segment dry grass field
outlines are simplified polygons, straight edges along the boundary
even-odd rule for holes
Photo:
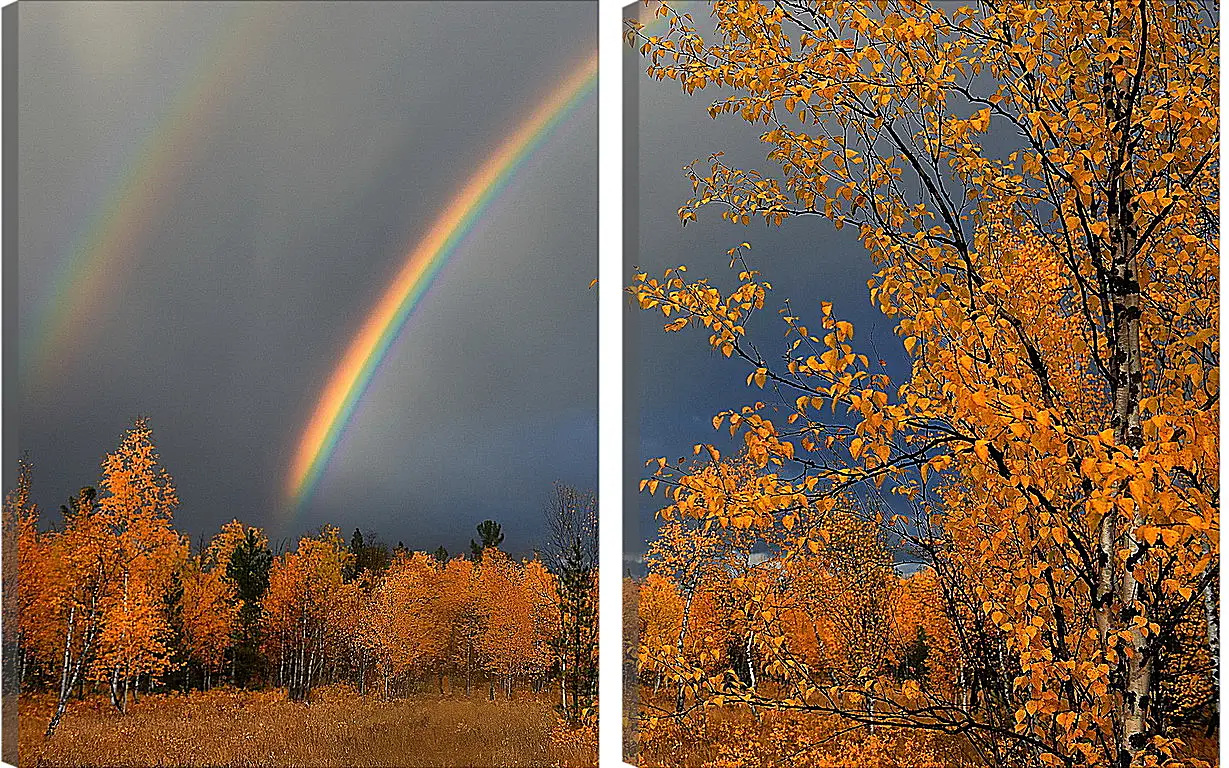
[[[882,727],[871,732],[864,728],[847,729],[848,725],[825,717],[768,711],[753,713],[742,707],[728,706],[698,710],[680,723],[668,717],[651,724],[643,721],[637,728],[638,753],[635,763],[643,768],[743,768],[747,766],[775,766],[786,768],[973,768],[978,763],[959,740],[940,734],[909,732]],[[673,701],[642,688],[643,699],[657,705],[643,711],[650,716],[672,707]]]
[[[359,698],[350,688],[319,688],[309,706],[289,702],[281,691],[255,692],[220,689],[204,693],[143,696],[126,717],[115,713],[104,696],[73,702],[55,737],[45,742],[42,735],[54,703],[50,697],[23,696],[20,702],[19,765],[23,768],[38,766],[100,766],[132,768],[150,766],[204,766],[227,768],[246,766],[281,766],[303,768],[346,766],[412,768],[420,766],[596,766],[596,749],[583,734],[570,734],[559,727],[550,697],[520,693],[512,700],[422,695],[383,703],[374,697]]]
[[[824,716],[762,710],[752,713],[740,705],[697,709],[680,723],[670,717],[661,717],[655,722],[644,720],[637,725],[635,742],[638,752],[632,762],[642,768],[748,768],[770,766],[777,768],[983,768],[987,765],[960,736],[937,732],[879,726],[873,730]],[[1210,766],[1219,766],[1216,739],[1201,733],[1185,733],[1185,755],[1203,760]],[[643,686],[636,706],[648,718],[672,710],[673,699]]]

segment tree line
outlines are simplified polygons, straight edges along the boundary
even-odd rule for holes
[[[315,686],[346,682],[360,694],[390,698],[428,689],[462,689],[467,697],[485,685],[487,695],[513,697],[516,687],[555,691],[561,712],[574,723],[591,710],[596,687],[596,502],[593,495],[557,484],[545,512],[550,535],[542,557],[518,561],[498,548],[504,537],[498,522],[481,522],[469,556],[450,556],[443,547],[429,553],[388,546],[356,529],[349,543],[329,524],[276,554],[263,530],[233,519],[193,553],[186,536],[173,528],[173,513],[179,501],[172,477],[160,464],[149,423],[138,418],[103,464],[99,485],[85,487],[62,508],[62,524],[45,530],[31,498],[32,464],[21,460],[16,487],[4,497],[5,535],[17,544],[16,558],[6,557],[6,590],[15,585],[15,630],[5,637],[21,688],[54,691],[58,701],[45,733],[53,735],[71,697],[104,692],[117,711],[125,714],[144,692],[203,690],[221,684],[247,688],[282,687],[292,701],[309,702]]]
[[[628,661],[639,677],[640,746],[658,754],[670,751],[675,732],[661,729],[658,722],[672,719],[685,724],[708,722],[712,708],[748,705],[753,709],[813,712],[852,720],[868,733],[926,723],[968,740],[982,760],[1011,762],[1022,758],[1014,734],[1003,722],[1014,721],[1022,661],[993,625],[983,620],[974,604],[976,585],[958,581],[919,554],[882,499],[846,495],[831,509],[792,508],[790,526],[771,526],[751,505],[764,503],[765,490],[776,486],[745,455],[701,463],[693,477],[721,498],[721,516],[683,515],[668,507],[645,556],[647,576],[629,581],[637,626]],[[1161,672],[1154,682],[1154,705],[1180,733],[1195,735],[1216,728],[1217,669],[1203,611],[1184,611],[1170,628]],[[766,745],[744,732],[745,742],[720,746],[750,765],[763,758]],[[977,722],[977,730],[961,730],[961,722]],[[822,730],[804,733],[823,744]]]

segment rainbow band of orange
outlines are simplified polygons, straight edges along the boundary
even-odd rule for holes
[[[595,55],[556,89],[465,185],[406,258],[404,265],[380,298],[334,370],[299,441],[286,481],[286,493],[295,508],[310,495],[329,461],[356,408],[389,348],[439,271],[485,209],[497,197],[518,168],[595,88],[597,77],[597,59]]]

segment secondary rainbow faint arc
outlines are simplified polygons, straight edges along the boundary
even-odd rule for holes
[[[333,453],[357,405],[386,354],[441,267],[520,166],[593,90],[597,80],[597,59],[595,55],[558,87],[465,184],[419,242],[408,252],[403,266],[393,279],[338,362],[299,441],[286,481],[286,491],[293,509],[309,496]]]
[[[31,353],[21,352],[28,363],[23,375],[39,378],[50,376],[73,344],[83,343],[83,327],[104,301],[103,294],[116,281],[139,245],[142,232],[158,216],[157,208],[183,166],[184,153],[198,145],[212,124],[208,113],[217,106],[234,77],[241,74],[275,16],[273,3],[266,3],[244,14],[236,14],[213,48],[206,51],[194,72],[147,134],[102,203],[96,207],[78,241],[59,267],[48,301],[41,312]]]

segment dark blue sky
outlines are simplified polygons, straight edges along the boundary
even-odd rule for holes
[[[867,281],[875,269],[852,229],[837,231],[828,221],[813,217],[787,220],[781,227],[768,227],[759,219],[744,227],[721,219],[718,208],[700,209],[699,220],[682,227],[676,211],[691,195],[691,186],[681,169],[686,164],[724,150],[723,161],[731,166],[779,176],[779,167],[765,159],[770,148],[758,140],[763,130],[731,115],[710,119],[706,107],[723,93],[716,89],[685,95],[674,80],[659,82],[648,79],[639,53],[629,47],[625,55],[638,61],[633,93],[638,111],[638,210],[628,213],[637,217],[639,235],[634,265],[658,277],[668,267],[687,264],[689,278],[705,277],[725,290],[736,285],[737,269],[730,271],[728,249],[745,241],[752,245],[747,259],[775,288],[747,331],[762,353],[772,361],[784,353],[783,326],[777,313],[787,297],[800,317],[818,320],[821,300],[834,302],[834,313],[855,324],[858,351],[886,360],[894,378],[908,371],[904,351],[889,322],[870,303]],[[627,415],[639,424],[639,466],[645,458],[691,456],[695,442],[714,443],[725,453],[738,450],[726,431],[714,432],[710,421],[715,413],[765,399],[765,392],[745,384],[748,368],[709,349],[703,328],[664,334],[662,315],[629,309],[633,316],[626,330],[628,350],[624,360],[636,385],[628,395]],[[655,531],[654,513],[661,499],[638,495],[638,514],[627,518],[627,556],[632,559],[643,552],[643,541]],[[710,6],[702,3],[674,4],[679,12],[691,12],[699,29],[711,29]]]
[[[302,430],[332,368],[412,246],[480,164],[596,46],[596,5],[583,2],[526,3],[22,4],[18,11],[19,185],[19,241],[16,259],[18,309],[6,318],[5,341],[22,351],[21,386],[4,388],[19,447],[35,462],[34,499],[51,511],[84,484],[97,484],[99,463],[138,413],[149,417],[165,464],[176,479],[182,502],[175,523],[195,539],[233,517],[270,528],[274,537],[298,535],[323,523],[374,529],[387,541],[417,548],[463,548],[484,517],[503,522],[510,550],[527,553],[542,536],[541,510],[556,479],[589,489],[596,483],[596,295],[587,285],[596,272],[596,99],[592,96],[518,172],[453,256],[389,352],[312,498],[295,517],[279,518],[287,469]],[[32,374],[26,353],[41,343],[38,322],[53,298],[53,279],[152,147],[164,172],[137,176],[149,205],[137,212],[133,238],[96,284],[98,304],[70,329],[74,343],[56,350],[56,374]],[[5,477],[11,479],[15,456],[4,456]]]

